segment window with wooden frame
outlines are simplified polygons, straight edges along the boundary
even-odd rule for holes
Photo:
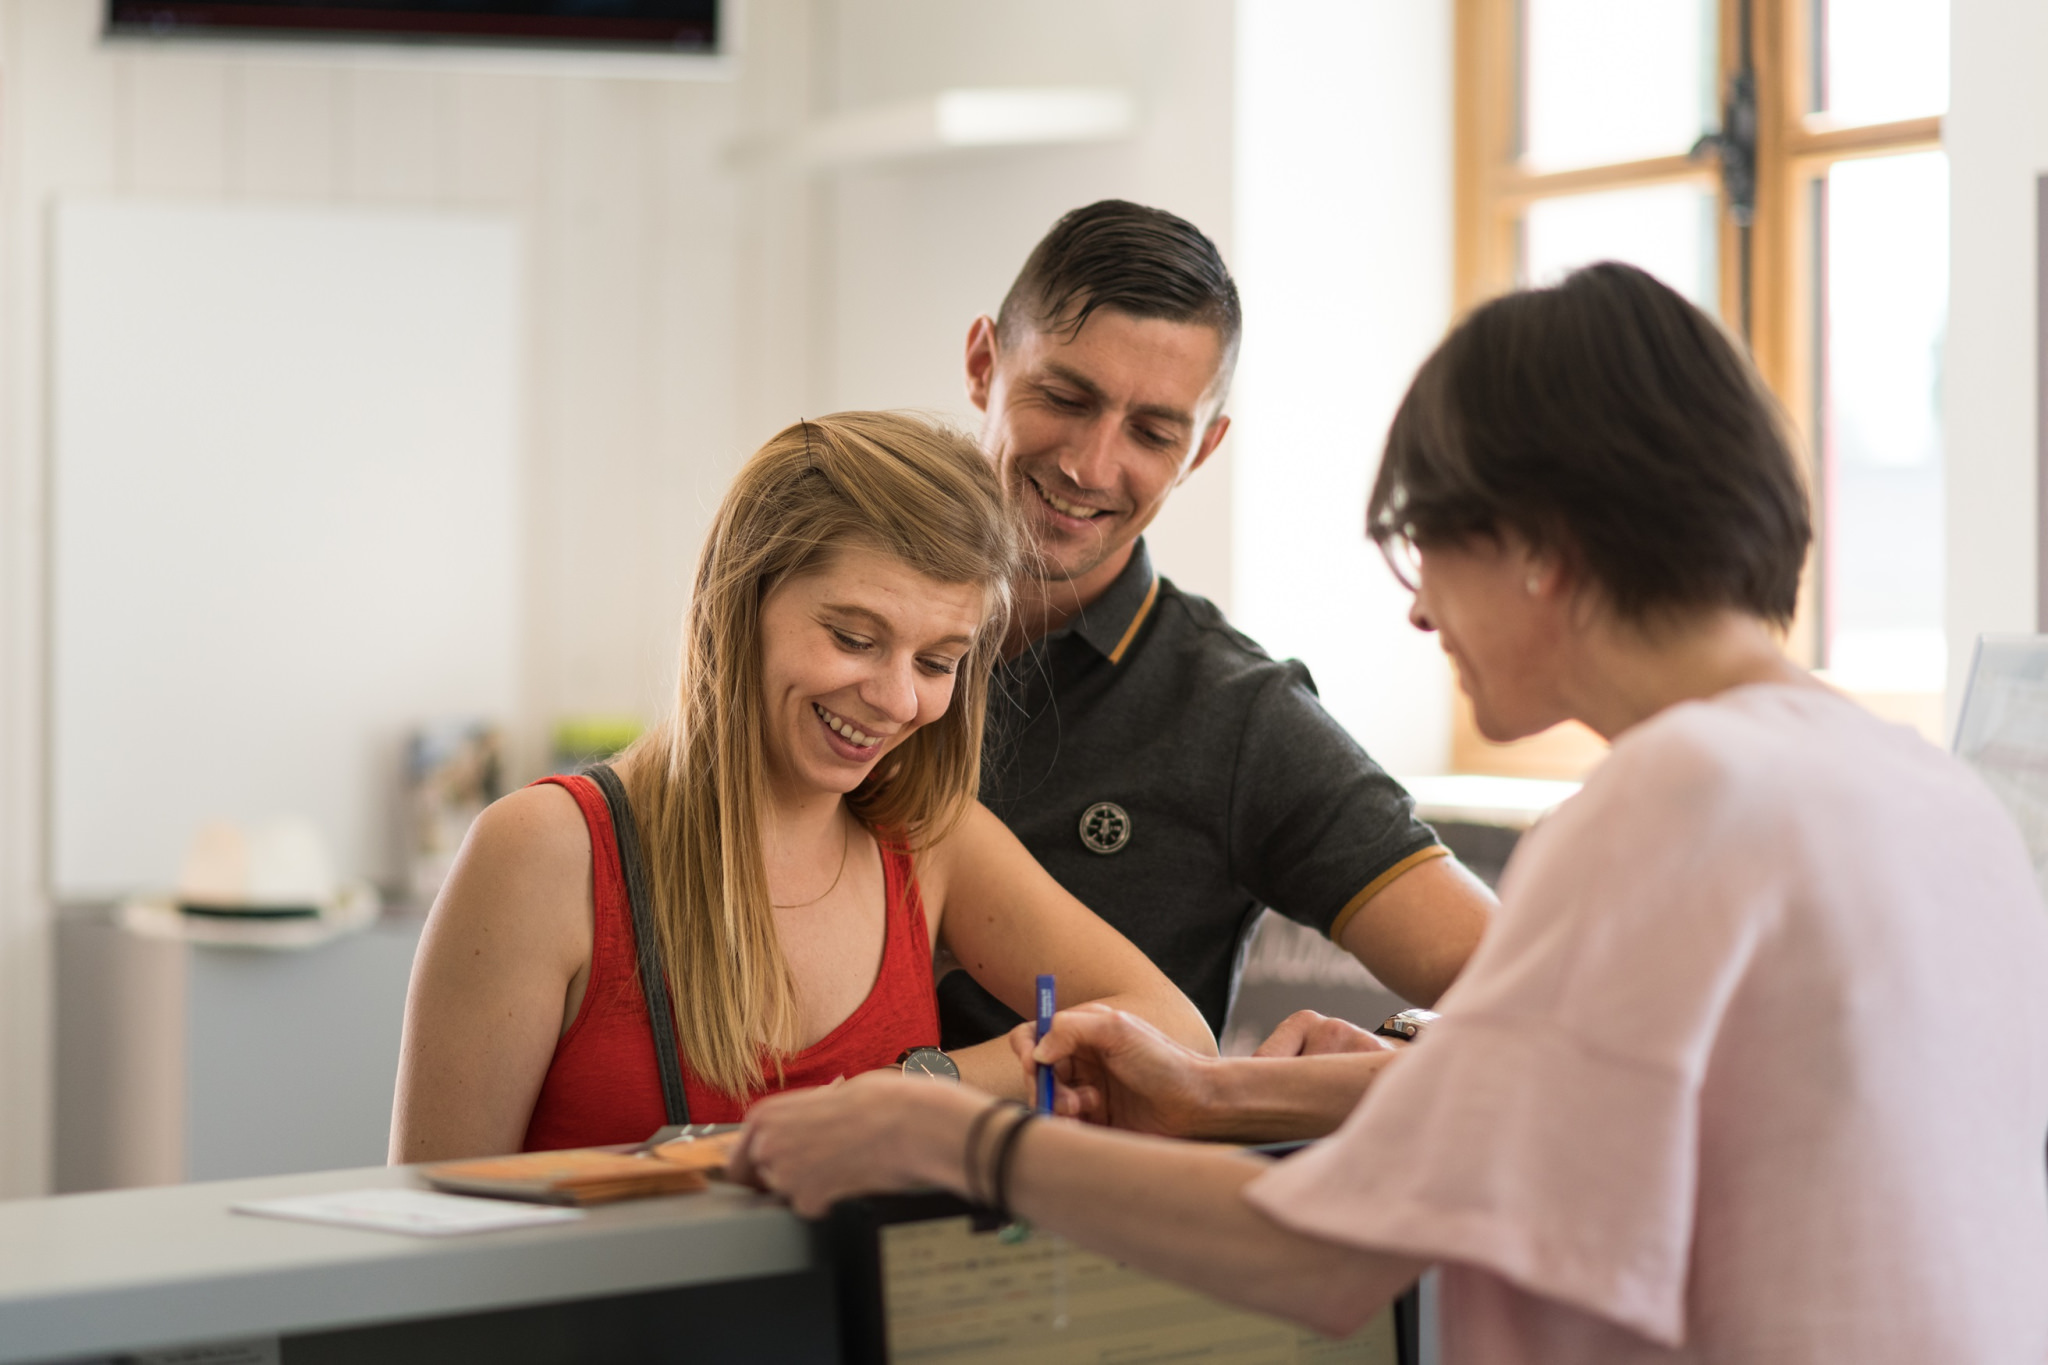
[[[1947,305],[1947,164],[1939,145],[1948,96],[1948,0],[1456,0],[1456,274],[1458,311],[1518,285],[1550,283],[1572,267],[1611,258],[1647,268],[1741,334],[1805,440],[1816,510],[1816,549],[1790,644],[1797,655],[1880,712],[1938,734],[1945,663],[1942,628],[1944,542],[1939,384]],[[1460,698],[1453,751],[1458,770],[1548,776],[1581,775],[1604,751],[1599,739],[1574,724],[1504,747],[1480,739]]]

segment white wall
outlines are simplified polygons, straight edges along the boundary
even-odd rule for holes
[[[1247,332],[1238,388],[1234,480],[1236,621],[1274,652],[1308,661],[1328,706],[1383,764],[1400,773],[1435,773],[1448,767],[1452,684],[1439,647],[1406,623],[1409,599],[1363,536],[1363,509],[1388,424],[1415,369],[1443,335],[1452,301],[1451,8],[1450,0],[1262,0],[1240,6],[1238,18],[1238,277],[1246,302]]]
[[[749,0],[737,73],[729,80],[665,82],[281,61],[224,51],[185,55],[96,44],[99,0],[0,0],[0,1197],[44,1188],[48,1164],[49,912],[43,896],[45,273],[50,202],[69,192],[487,210],[517,218],[526,247],[524,647],[514,741],[529,762],[550,717],[581,710],[657,711],[664,701],[684,587],[702,529],[738,458],[793,417],[844,406],[917,406],[965,417],[959,350],[971,317],[994,308],[1029,248],[1063,210],[1115,194],[1174,209],[1209,231],[1240,271],[1250,313],[1236,436],[1172,501],[1151,538],[1166,572],[1237,613],[1277,651],[1304,654],[1339,712],[1391,766],[1415,772],[1439,766],[1446,687],[1430,647],[1399,623],[1399,601],[1356,534],[1368,465],[1399,387],[1442,325],[1448,286],[1448,1],[1051,0],[1009,7],[944,0]],[[791,131],[809,117],[963,85],[1118,85],[1143,105],[1136,136],[1100,147],[972,153],[819,175],[734,174],[724,156],[736,136]],[[1281,61],[1262,66],[1242,138],[1236,124],[1239,35]],[[1297,274],[1306,251],[1390,268]],[[1248,148],[1273,162],[1250,170],[1256,198],[1238,218],[1235,187]],[[1290,139],[1311,128],[1333,152],[1291,156]],[[1304,369],[1286,338],[1304,326],[1319,340]]]
[[[47,1184],[51,912],[45,897],[45,644],[46,272],[50,204],[70,194],[487,210],[516,218],[526,247],[524,643],[513,732],[515,766],[531,768],[550,718],[579,710],[657,711],[665,702],[684,587],[703,527],[737,460],[783,422],[837,406],[910,405],[962,413],[959,346],[972,315],[993,308],[1028,248],[1061,211],[1102,195],[1123,194],[1179,210],[1230,246],[1231,0],[1123,0],[1001,8],[912,0],[753,0],[744,6],[739,64],[726,80],[653,81],[280,57],[269,49],[101,47],[98,0],[0,0],[0,1198]],[[725,155],[737,137],[791,130],[814,114],[965,84],[1123,85],[1146,102],[1144,128],[1126,143],[1079,151],[1014,151],[821,177],[734,174]],[[1178,496],[1154,536],[1163,564],[1191,588],[1227,601],[1231,587],[1228,453]]]
[[[196,831],[211,820],[303,815],[325,836],[341,876],[397,886],[406,879],[393,796],[403,784],[406,735],[428,717],[516,715],[520,649],[519,237],[510,221],[491,214],[106,198],[62,201],[54,212],[51,278],[49,757],[50,887],[61,899],[109,899],[170,884]]]
[[[2036,178],[2048,170],[2048,86],[2040,77],[2048,58],[2048,9],[2029,0],[1952,0],[1951,108],[1943,126],[1951,186],[1951,297],[1944,386],[1948,569],[1946,601],[1949,724],[1952,728],[1976,634],[1986,631],[2034,631],[2036,623],[2036,395],[2040,372],[2036,328]]]
[[[1232,254],[1232,4],[1227,0],[1041,0],[1029,5],[960,4],[957,0],[847,0],[826,10],[832,30],[819,39],[832,56],[820,79],[822,109],[856,110],[963,86],[1103,85],[1131,91],[1140,101],[1140,127],[1128,140],[1092,146],[957,153],[837,173],[820,179],[821,294],[817,325],[829,343],[821,360],[821,390],[832,406],[906,406],[940,412],[973,429],[974,415],[964,396],[963,345],[972,318],[994,311],[1029,251],[1061,213],[1101,198],[1122,196],[1188,217]],[[1230,444],[1176,493],[1147,537],[1156,560],[1180,586],[1231,605]]]
[[[809,226],[788,210],[789,191],[740,184],[724,170],[723,152],[741,128],[800,120],[810,100],[811,5],[800,0],[762,0],[745,14],[755,60],[738,80],[662,82],[283,61],[260,51],[104,48],[97,42],[100,0],[0,0],[0,1197],[44,1188],[48,1161],[50,907],[44,902],[44,565],[47,223],[56,197],[77,194],[490,210],[517,218],[525,245],[528,345],[524,361],[524,652],[513,735],[518,766],[532,766],[549,718],[583,710],[655,711],[665,698],[686,580],[703,526],[738,457],[807,403],[811,370],[787,363],[791,340],[807,330]]]

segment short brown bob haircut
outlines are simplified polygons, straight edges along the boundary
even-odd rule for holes
[[[1555,286],[1495,298],[1469,315],[1423,365],[1393,421],[1367,512],[1367,532],[1384,552],[1403,539],[1420,549],[1513,531],[1534,546],[1559,554],[1592,580],[1621,619],[1645,627],[1718,608],[1734,608],[1782,627],[1790,623],[1812,533],[1808,501],[1783,413],[1735,341],[1698,308],[1638,268],[1609,261],[1579,269]]]

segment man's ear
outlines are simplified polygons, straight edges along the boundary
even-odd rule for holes
[[[1227,414],[1218,414],[1204,431],[1201,442],[1194,455],[1175,482],[1184,481],[1203,465],[1221,442],[1230,427],[1231,419]]]
[[[990,316],[984,314],[977,317],[970,326],[966,341],[965,358],[968,397],[978,411],[987,411],[996,364],[998,347],[995,323]]]

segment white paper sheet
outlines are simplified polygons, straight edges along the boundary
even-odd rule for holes
[[[449,1194],[410,1188],[374,1188],[369,1189],[250,1202],[231,1206],[234,1212],[298,1221],[306,1221],[432,1237],[447,1236],[574,1221],[585,1216],[584,1211]]]

